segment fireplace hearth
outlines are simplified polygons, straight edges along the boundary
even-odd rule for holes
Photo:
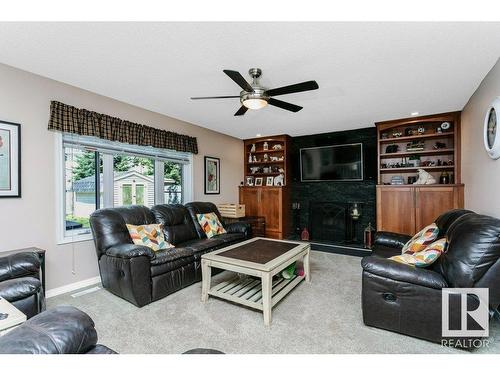
[[[333,242],[339,243],[344,242],[349,238],[349,234],[347,233],[349,216],[348,218],[348,204],[339,202],[310,202],[309,223],[310,240],[314,241]]]

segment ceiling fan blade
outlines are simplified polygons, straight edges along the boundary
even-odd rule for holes
[[[238,111],[233,115],[236,116],[241,116],[245,114],[248,109],[248,108],[242,105]]]
[[[203,97],[191,97],[192,100],[207,99],[217,99],[234,98],[240,98],[240,96],[238,95],[236,96],[221,96]]]
[[[300,111],[303,107],[286,102],[272,98],[271,98],[269,99],[268,100],[268,104],[271,105],[284,109],[289,111],[296,112]]]
[[[275,96],[294,93],[318,89],[319,87],[316,81],[308,81],[300,83],[273,89],[267,90],[265,94],[269,96]]]
[[[223,70],[223,72],[227,75],[244,90],[248,92],[252,92],[254,91],[252,87],[239,72],[231,70]]]

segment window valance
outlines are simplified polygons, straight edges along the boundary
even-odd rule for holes
[[[141,124],[131,122],[107,115],[98,113],[84,109],[77,108],[57,101],[51,101],[50,116],[48,127],[49,130],[54,130],[63,132],[95,137],[112,141],[173,150],[183,152],[198,153],[197,138],[159,129]]]

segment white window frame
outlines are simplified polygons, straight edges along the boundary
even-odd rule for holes
[[[60,133],[55,133],[56,141],[55,173],[56,181],[55,185],[56,203],[56,240],[57,244],[62,244],[93,240],[92,234],[88,229],[74,230],[69,234],[66,230],[65,225],[65,191],[66,187],[65,174],[64,141],[64,136]],[[114,203],[114,181],[113,156],[120,152],[98,150],[103,162],[103,189],[102,193],[103,197],[103,208],[113,207]],[[180,153],[183,161],[182,166],[182,204],[192,201],[193,195],[193,159],[192,154]],[[160,159],[150,156],[144,155],[144,157],[150,157],[154,159],[155,163],[154,176],[155,204],[164,204],[164,188],[163,184],[164,174],[164,162]],[[102,141],[117,147],[117,143]],[[83,139],[92,139],[89,137],[80,137]],[[120,153],[129,154],[134,154],[123,151]],[[124,144],[123,149],[128,147]],[[174,159],[173,162],[180,162]],[[78,139],[78,135],[73,137]],[[99,140],[95,140],[97,145]]]

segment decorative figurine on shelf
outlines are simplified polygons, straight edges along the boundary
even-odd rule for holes
[[[272,148],[274,151],[278,151],[283,149],[283,146],[280,144],[275,144]]]
[[[254,174],[258,172],[259,168],[260,167],[250,167],[251,173]]]
[[[416,182],[413,184],[422,185],[427,185],[434,184],[436,183],[436,179],[430,174],[424,170],[422,169],[418,169],[418,178]]]
[[[437,141],[434,146],[433,148],[436,149],[444,149],[448,146],[447,145],[446,143]]]
[[[402,135],[402,131],[398,130],[395,130],[394,132],[393,130],[392,137],[397,138],[401,137]]]
[[[253,144],[252,145],[252,146],[250,150],[251,154],[252,153],[256,152],[256,147],[255,143]]]
[[[279,158],[276,156],[271,156],[270,159],[272,161],[279,161]]]
[[[285,176],[284,174],[284,170],[283,168],[279,168],[279,172],[280,174],[274,178],[274,185],[277,186],[284,186],[284,180]]]
[[[258,161],[255,155],[254,154],[252,162],[258,162]]]
[[[252,154],[249,154],[248,162],[251,163],[252,163],[253,159],[252,158]]]
[[[436,133],[441,134],[443,132],[441,126],[438,126],[436,130]]]
[[[406,151],[410,152],[415,151],[423,151],[425,148],[425,142],[420,140],[415,140],[408,143],[407,143],[406,147]]]
[[[396,144],[392,144],[387,146],[386,147],[385,153],[395,153],[399,151],[399,146]]]
[[[278,161],[284,161],[284,156],[280,156],[278,159]]]
[[[443,171],[440,176],[439,184],[449,184],[450,182],[450,177],[448,173],[449,172]]]
[[[389,135],[388,137],[388,133],[382,133],[381,135],[381,139],[388,139]]]
[[[267,162],[269,159],[269,157],[267,153],[263,155],[264,162]]]
[[[423,135],[425,132],[425,127],[421,126],[417,129],[417,131],[419,135]]]
[[[270,150],[269,149],[269,146],[267,142],[264,142],[263,146],[263,150],[266,151]]]

